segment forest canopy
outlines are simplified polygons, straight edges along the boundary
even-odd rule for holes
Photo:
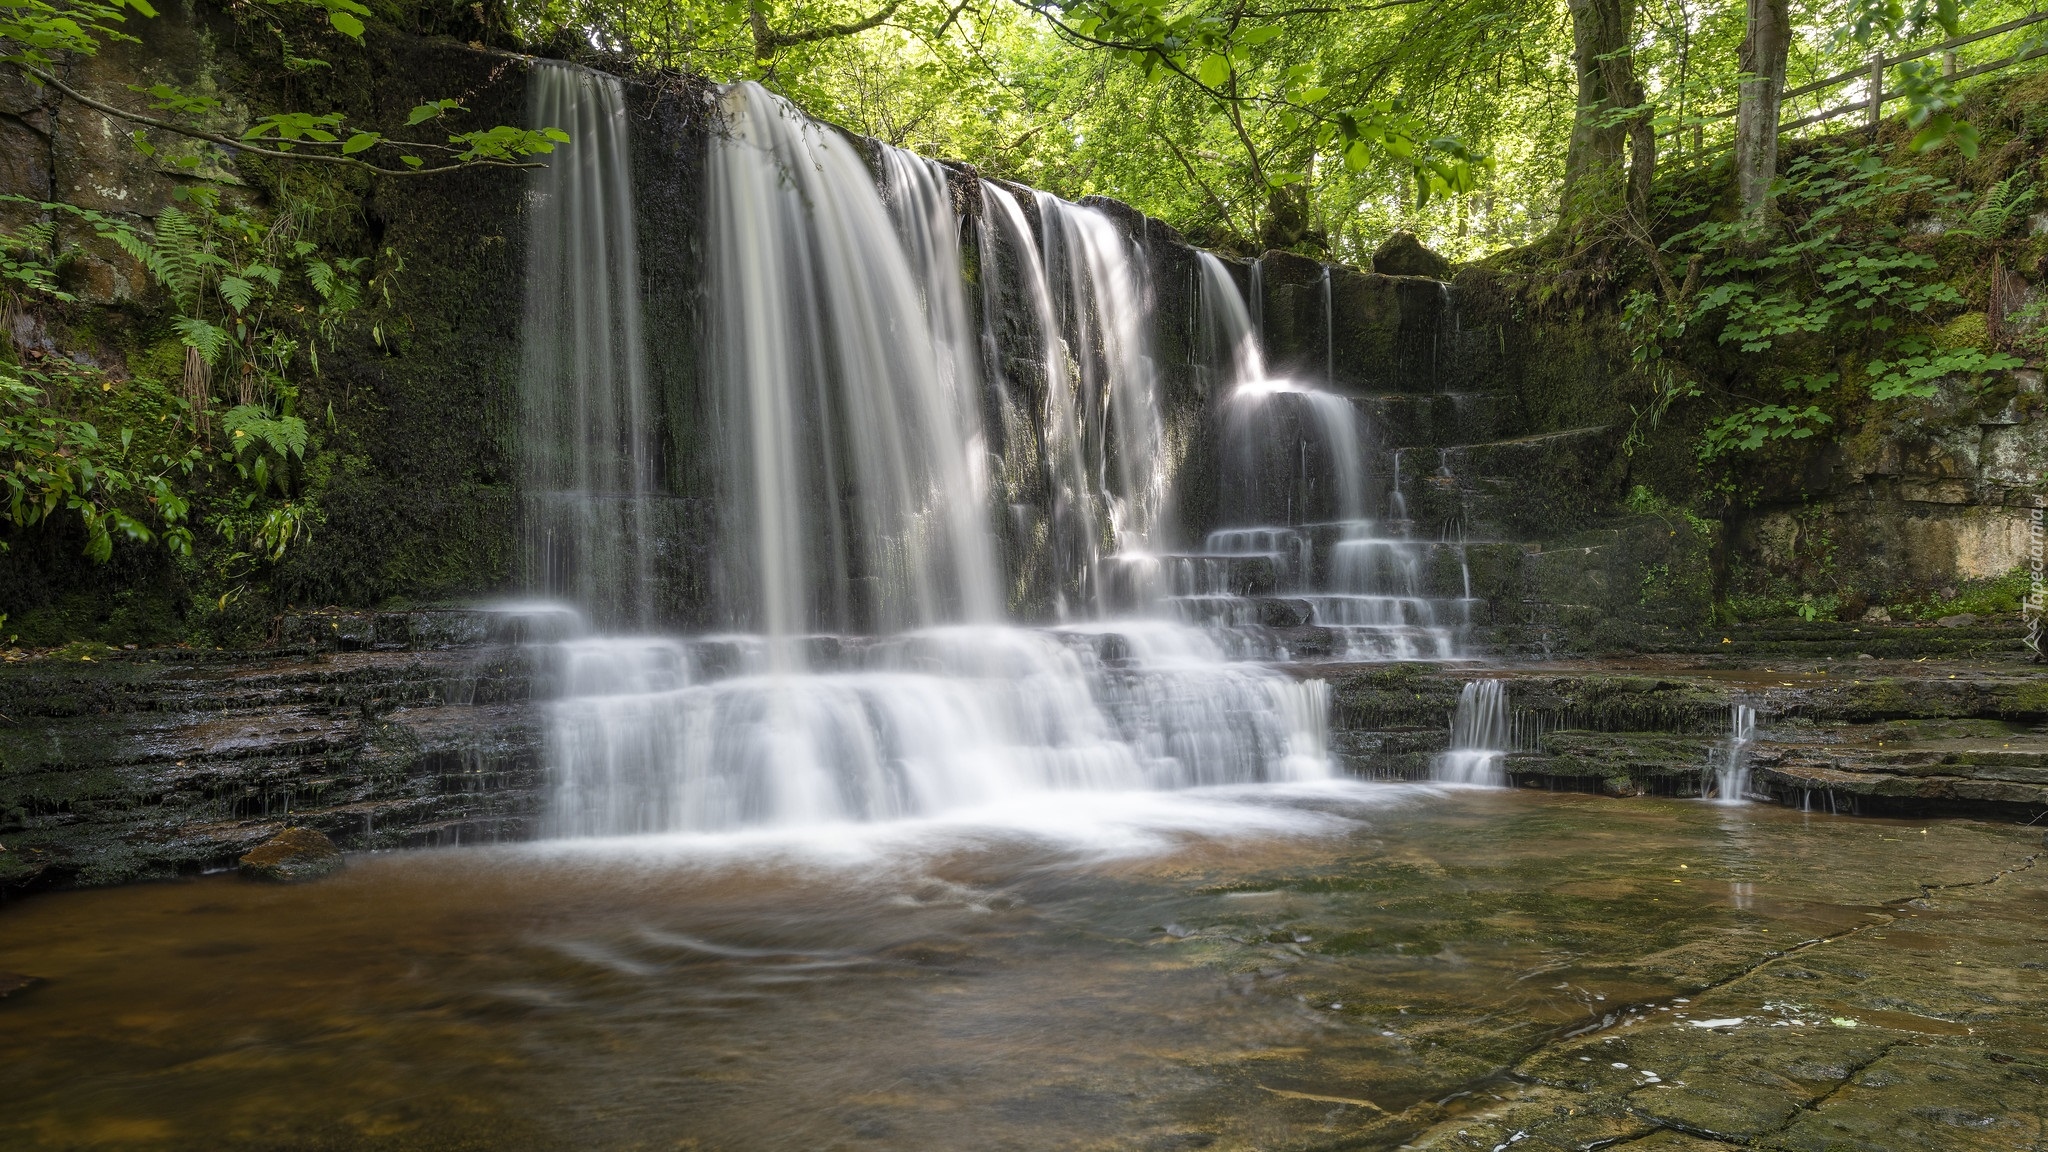
[[[1180,227],[1196,241],[1223,248],[1294,247],[1360,263],[1392,229],[1406,228],[1457,259],[1527,243],[1556,223],[1576,119],[1602,121],[1619,133],[1637,119],[1654,134],[1660,163],[1730,162],[1745,42],[1757,0],[1461,0],[893,0],[515,0],[507,16],[529,42],[569,36],[640,63],[722,79],[756,78],[814,113],[887,141],[1070,196],[1110,194]],[[1782,86],[1789,89],[1864,67],[1873,51],[1891,54],[2026,15],[2018,0],[1905,7],[1882,0],[1779,0],[1789,31]],[[2043,24],[1969,44],[1961,67],[2036,50]],[[1783,122],[1865,98],[1861,78],[1785,102]],[[1579,61],[1633,74],[1599,107],[1583,108]],[[1885,90],[1913,87],[1911,64],[1893,69]],[[1916,101],[1939,119],[1946,105],[1923,87]],[[1607,43],[1582,42],[1604,22]]]

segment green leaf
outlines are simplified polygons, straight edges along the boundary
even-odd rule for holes
[[[458,99],[442,99],[417,106],[409,113],[407,121],[408,126],[414,126],[439,117],[449,111],[464,110]]]
[[[1227,57],[1220,55],[1212,55],[1205,58],[1199,66],[1197,77],[1201,83],[1209,87],[1217,87],[1227,82],[1231,73],[1231,64]]]
[[[359,18],[349,13],[341,11],[332,11],[329,17],[331,25],[338,31],[351,38],[359,41],[366,27]]]
[[[344,155],[353,155],[364,151],[375,145],[382,137],[377,133],[359,132],[352,135],[343,145],[341,150]]]

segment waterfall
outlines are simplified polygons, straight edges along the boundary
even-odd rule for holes
[[[1739,803],[1745,800],[1750,790],[1751,776],[1747,751],[1754,738],[1756,717],[1754,706],[1739,702],[1732,705],[1729,738],[1711,751],[1709,767],[1715,777],[1715,797],[1722,803]]]
[[[1450,748],[1435,761],[1434,778],[1440,781],[1501,787],[1507,783],[1503,762],[1506,753],[1516,747],[1506,685],[1498,679],[1483,679],[1467,682],[1462,688],[1451,725]]]
[[[984,807],[1045,790],[1163,789],[1327,778],[1328,686],[1227,660],[1212,635],[1166,619],[1105,619],[1113,559],[1151,555],[1163,542],[1170,470],[1147,334],[1144,279],[1129,245],[1102,213],[1041,195],[1034,205],[1043,232],[1034,245],[1022,206],[1004,190],[983,184],[984,229],[1012,250],[1045,356],[1043,388],[991,379],[995,396],[1043,395],[1041,467],[1086,573],[1071,573],[1087,623],[1033,630],[1005,624],[979,366],[962,281],[962,238],[946,169],[883,145],[868,146],[811,121],[754,84],[724,88],[709,167],[707,372],[723,435],[721,586],[740,634],[677,638],[609,637],[570,641],[551,648],[550,827],[559,836],[595,836],[894,819]]]
[[[719,103],[725,124],[712,149],[709,178],[709,372],[727,439],[726,595],[736,618],[781,642],[810,631],[885,631],[1000,618],[1003,597],[978,485],[979,410],[970,391],[972,359],[958,277],[957,231],[941,179],[910,158],[886,158],[911,244],[906,246],[855,141],[808,119],[757,85],[743,82],[726,88]],[[777,657],[798,664],[798,646],[782,643]]]
[[[985,264],[992,263],[994,252],[1011,253],[1018,266],[1012,271],[1029,305],[1043,373],[1038,389],[1039,460],[1048,501],[1048,531],[1056,614],[1062,619],[1072,618],[1083,608],[1095,605],[1107,516],[1087,460],[1083,424],[1068,348],[1039,246],[1018,200],[1004,188],[985,182],[981,185],[985,240],[982,249]],[[994,312],[1000,285],[992,267],[984,270],[985,307]]]
[[[608,75],[569,65],[540,62],[529,79],[530,123],[565,127],[572,137],[531,180],[520,384],[524,584],[531,592],[570,601],[602,625],[645,627],[652,617],[650,506],[654,485],[653,421],[641,326],[640,285],[626,120],[621,83]]]
[[[1078,368],[1073,380],[1076,412],[1081,416],[1083,460],[1106,504],[1109,534],[1116,552],[1138,556],[1155,553],[1163,547],[1171,470],[1148,332],[1148,305],[1141,273],[1128,246],[1106,215],[1041,192],[1035,198],[1042,225],[1042,264],[1068,332],[1067,351]]]
[[[1212,357],[1226,357],[1234,376],[1222,402],[1224,482],[1221,515],[1228,527],[1209,534],[1202,556],[1182,563],[1188,578],[1175,580],[1175,602],[1185,618],[1242,629],[1261,618],[1257,605],[1234,590],[1251,582],[1237,568],[1258,561],[1276,570],[1275,593],[1308,605],[1311,623],[1329,630],[1342,642],[1337,654],[1350,660],[1455,658],[1456,632],[1440,621],[1442,600],[1425,594],[1430,582],[1423,548],[1402,536],[1388,535],[1373,518],[1366,452],[1372,433],[1351,399],[1308,383],[1267,378],[1253,314],[1219,257],[1201,252],[1199,282],[1206,347]]]

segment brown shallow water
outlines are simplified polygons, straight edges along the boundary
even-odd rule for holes
[[[46,982],[0,1002],[0,1148],[640,1149],[1267,1148],[1332,1146],[1442,1099],[1496,1099],[1501,1072],[1590,1024],[1683,1019],[1693,996],[1800,942],[1847,933],[1944,980],[1964,981],[1984,943],[1968,917],[1901,913],[1925,885],[1976,883],[2038,850],[2040,831],[1957,821],[1915,824],[1677,801],[1361,785],[1320,791],[1069,802],[1005,831],[960,822],[823,836],[460,850],[357,857],[339,878],[300,887],[269,887],[229,877],[45,896],[0,909],[0,968]],[[1798,1011],[1917,1035],[1970,1034],[1970,1021],[1810,998]],[[2024,1005],[2002,1025],[2023,1049],[2042,1035]]]

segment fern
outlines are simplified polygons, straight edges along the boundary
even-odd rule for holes
[[[216,366],[231,340],[224,329],[197,318],[187,316],[176,318],[174,325],[184,345],[195,350],[209,367]]]
[[[244,404],[231,409],[223,418],[223,426],[233,448],[233,460],[240,472],[254,483],[259,493],[267,490],[275,474],[280,492],[286,489],[284,470],[291,460],[302,459],[309,439],[309,429],[302,419],[291,415],[273,416],[264,406]]]
[[[1961,228],[1955,229],[1959,233],[1994,239],[2003,234],[2014,218],[2023,215],[2037,200],[2037,190],[2031,185],[2014,193],[2013,184],[2021,173],[2014,173],[1999,181],[1986,191],[1983,201],[1974,209]]]
[[[189,215],[173,205],[165,207],[158,217],[153,241],[143,258],[147,267],[166,288],[181,311],[195,316],[207,272],[205,239],[200,228]]]
[[[219,293],[237,313],[247,311],[255,293],[255,285],[250,281],[238,276],[227,276],[222,278],[217,286]]]

